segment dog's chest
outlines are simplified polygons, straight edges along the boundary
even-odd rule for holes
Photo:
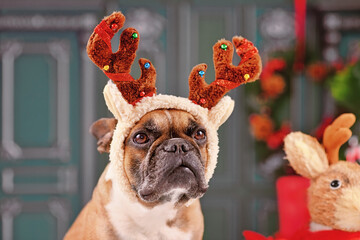
[[[157,206],[151,209],[148,209],[138,203],[131,202],[119,192],[113,191],[112,199],[105,207],[110,218],[110,220],[118,236],[122,239],[137,240],[153,239],[176,240],[178,239],[187,240],[193,239],[191,232],[185,232],[176,227],[170,227],[168,224],[169,221],[175,218],[177,211],[173,206],[173,203],[168,203]]]

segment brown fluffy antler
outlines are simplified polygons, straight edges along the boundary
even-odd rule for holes
[[[194,67],[191,72],[189,78],[189,86],[190,88],[189,99],[198,104],[209,109],[216,105],[221,98],[230,90],[244,83],[251,82],[257,80],[261,72],[262,67],[261,64],[261,59],[255,46],[245,38],[238,36],[232,38],[237,54],[242,58],[238,66],[234,66],[232,63],[233,53],[233,45],[228,41],[223,39],[217,42],[213,47],[213,58],[215,69],[215,81],[208,85],[205,81],[204,75],[207,68],[207,64],[200,64]]]
[[[120,12],[114,12],[109,16],[105,17],[95,29],[88,42],[87,51],[90,58],[117,86],[123,97],[129,104],[134,104],[143,97],[155,94],[156,90],[155,86],[156,76],[156,70],[149,60],[142,58],[138,61],[141,69],[141,77],[135,81],[130,74],[131,66],[136,56],[136,51],[138,47],[140,36],[136,29],[132,28],[128,28],[123,31],[120,37],[120,44],[117,52],[113,54],[111,47],[111,40],[115,33],[121,29],[125,21],[125,16]]]
[[[351,137],[352,133],[349,128],[355,123],[356,119],[355,115],[351,113],[341,114],[337,119],[334,120],[332,124],[327,127],[324,132],[323,139],[323,145],[325,149],[329,163],[332,164],[339,162],[339,150],[342,145]]]

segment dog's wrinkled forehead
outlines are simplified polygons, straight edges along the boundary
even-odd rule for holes
[[[142,128],[150,132],[154,132],[173,131],[175,132],[182,131],[190,132],[196,128],[198,128],[200,125],[196,120],[190,113],[180,110],[172,109],[167,110],[155,110],[148,113],[144,115],[132,130],[132,132],[136,131]]]

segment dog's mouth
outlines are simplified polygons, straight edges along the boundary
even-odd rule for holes
[[[196,177],[196,175],[199,175],[194,173],[197,171],[187,164],[183,163],[182,164],[174,169],[170,174],[170,176],[174,174],[179,174],[179,173],[187,175],[192,175],[190,176]]]
[[[159,171],[150,172],[141,186],[138,191],[138,194],[140,198],[147,202],[162,201],[168,201],[173,200],[174,189],[178,189],[182,193],[177,196],[178,200],[187,200],[200,197],[205,193],[208,187],[204,174],[205,172],[203,167],[200,163],[200,161],[194,153],[193,155],[186,158],[181,158],[176,161],[172,160],[177,164],[167,165],[166,164],[162,167],[157,169]]]

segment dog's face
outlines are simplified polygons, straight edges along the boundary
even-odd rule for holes
[[[196,198],[202,196],[208,187],[205,177],[205,172],[208,158],[206,148],[208,143],[205,128],[190,114],[184,111],[178,110],[155,110],[144,115],[136,125],[131,130],[124,143],[125,147],[124,166],[125,173],[133,189],[141,200],[148,203],[157,203],[174,200],[184,202],[192,198]],[[105,144],[100,139],[98,145]]]

